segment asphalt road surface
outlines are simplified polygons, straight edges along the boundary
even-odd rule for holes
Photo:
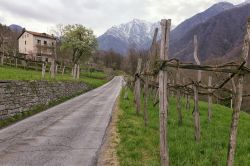
[[[3,166],[81,166],[89,166],[96,165],[97,153],[102,143],[106,129],[109,123],[113,107],[121,89],[123,80],[122,77],[115,77],[112,81],[98,88],[68,101],[31,117],[6,128],[0,130],[0,165]]]

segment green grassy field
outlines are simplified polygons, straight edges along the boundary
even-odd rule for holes
[[[42,80],[42,76],[41,71],[28,70],[24,70],[24,69],[2,66],[1,68],[0,66],[0,80]],[[77,81],[82,81],[88,84],[92,87],[95,88],[107,82],[107,81],[105,78],[108,76],[105,73],[101,72],[93,72],[89,73],[82,73],[79,80]],[[54,81],[75,81],[70,74],[65,74],[63,77],[61,74],[55,75],[57,76],[53,79],[51,79],[48,72],[45,75],[45,80]]]
[[[200,103],[201,129],[202,139],[200,143],[196,143],[194,140],[194,131],[192,114],[192,110],[186,111],[183,107],[182,111],[183,115],[183,126],[178,127],[178,118],[174,99],[170,99],[170,109],[168,123],[168,137],[170,161],[170,165],[183,166],[209,166],[226,165],[227,152],[232,111],[230,109],[220,105],[213,105],[213,115],[211,123],[208,123],[207,118],[207,103],[201,101]],[[152,99],[150,99],[148,104],[149,110],[149,123],[148,127],[144,127],[142,112],[140,116],[136,116],[133,100],[133,95],[131,91],[129,91],[129,100],[123,99],[124,89],[120,98],[121,114],[118,123],[118,130],[120,137],[120,142],[117,151],[120,163],[123,166],[160,166],[159,149],[159,121],[158,106],[154,107]],[[237,145],[235,161],[235,165],[240,166],[245,166],[250,165],[250,116],[242,111],[240,119],[237,141]],[[184,101],[181,106],[184,107]]]

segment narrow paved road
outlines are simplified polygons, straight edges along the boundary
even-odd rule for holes
[[[115,77],[113,80],[103,86],[68,101],[22,121],[4,129],[0,130],[0,165],[5,166],[76,166],[80,165],[84,166],[95,165],[97,152],[101,146],[103,138],[111,116],[112,109],[122,87],[122,77]]]

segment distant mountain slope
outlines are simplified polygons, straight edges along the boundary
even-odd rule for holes
[[[114,51],[122,54],[125,55],[130,47],[141,49],[148,49],[148,45],[152,39],[154,31],[155,28],[159,26],[159,23],[152,23],[145,21],[137,19],[132,20],[132,21],[125,24],[122,24],[118,26],[114,26],[106,31],[104,34],[99,37],[98,36],[99,49],[102,50],[108,50],[113,49]]]
[[[12,31],[19,33],[21,33],[23,29],[21,26],[14,24],[12,24],[8,26]]]
[[[234,7],[234,5],[230,3],[226,2],[221,2],[212,6],[203,12],[197,14],[190,18],[186,20],[180,24],[173,30],[172,29],[171,36],[171,40],[174,41],[178,40],[184,36],[186,32],[187,32],[199,24],[202,23],[206,22],[207,20],[216,15],[229,9],[235,8]]]
[[[229,10],[223,12],[213,17],[205,22],[198,25],[186,33],[182,38],[177,41],[170,43],[170,52],[172,57],[176,57],[185,60],[193,60],[193,37],[195,34],[198,36],[199,46],[199,55],[201,60],[207,60],[210,58],[215,58],[227,56],[237,56],[240,51],[241,46],[243,39],[244,34],[246,27],[246,23],[247,19],[250,15],[250,3],[243,6],[242,5]]]
[[[116,26],[114,26],[106,31],[104,34],[98,37],[99,49],[107,51],[108,50],[113,49],[114,51],[125,55],[130,47],[134,47],[138,49],[148,49],[150,45],[155,27],[159,27],[159,23],[151,23],[143,20],[135,19],[130,22]],[[234,6],[233,4],[225,2],[221,2],[214,5],[209,8],[203,12],[196,15],[185,21],[175,28],[175,29],[171,31],[171,42],[183,37],[184,34],[193,28],[197,25],[204,22],[210,18],[226,10],[233,8]]]

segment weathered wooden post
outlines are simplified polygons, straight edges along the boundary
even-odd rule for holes
[[[168,78],[167,71],[161,70],[159,72],[159,107],[160,131],[160,150],[161,166],[169,166],[169,156],[168,151],[167,132],[167,125],[168,113],[167,115],[168,103],[167,84]],[[171,20],[169,19],[170,20],[163,19],[161,22],[162,37],[161,39],[160,58],[162,60],[168,60],[169,44],[169,38],[170,32]]]
[[[236,87],[235,82],[233,77],[231,80],[232,85],[232,89],[230,90],[234,93],[232,94],[231,95],[231,109],[233,109],[233,103],[236,92]]]
[[[44,80],[45,76],[46,68],[46,64],[43,63],[42,66],[42,77]]]
[[[141,108],[141,84],[140,75],[141,71],[142,59],[140,58],[139,57],[138,62],[137,69],[135,77],[136,81],[135,79],[135,97],[136,107],[136,111],[137,115],[139,115]]]
[[[64,64],[62,71],[62,77],[64,75],[65,71],[65,66]]]
[[[193,86],[194,94],[194,109],[193,114],[194,118],[195,132],[195,138],[196,142],[199,142],[200,140],[201,135],[200,132],[201,132],[200,129],[200,122],[199,105],[198,90],[198,86],[196,85]],[[194,57],[195,61],[199,66],[200,64],[200,62],[198,58],[198,44],[197,37],[195,34],[194,39]],[[198,84],[201,80],[201,72],[199,69],[198,74]]]
[[[209,94],[208,97],[208,121],[210,122],[211,121],[212,113],[212,94]],[[209,76],[208,83],[208,87],[212,87],[212,78],[213,77]],[[213,91],[209,88],[208,91],[210,93]]]
[[[176,101],[176,107],[178,108],[176,108],[178,115],[178,125],[181,126],[182,124],[182,119],[181,104],[181,93],[179,88],[177,88]],[[177,69],[176,76],[176,81],[178,87],[180,84],[180,71],[181,70]]]
[[[233,94],[231,94],[230,97],[231,97],[230,102],[230,108],[233,109]],[[230,89],[231,91],[233,90],[231,89]]]
[[[154,61],[156,60],[152,58],[156,56],[155,54],[155,50],[157,46],[157,40],[158,28],[155,29],[155,30],[153,39],[151,47],[149,53],[148,61],[147,61],[145,66],[145,70],[144,70],[146,74],[145,76],[144,91],[144,123],[146,127],[148,123],[148,111],[147,107],[148,99],[149,83],[149,76],[147,74],[149,73],[150,69],[150,67],[154,67],[152,65],[153,61]]]
[[[235,96],[234,107],[232,115],[231,127],[230,132],[230,136],[228,148],[227,162],[227,166],[233,166],[234,160],[235,151],[236,147],[237,133],[241,107],[242,101],[243,85],[244,75],[239,75],[238,78],[238,84],[236,88],[236,92]],[[246,34],[245,34],[243,46],[242,51],[242,60],[243,62],[247,62],[249,53],[250,41],[250,18],[248,18]]]
[[[186,94],[184,94],[186,98],[185,108],[187,112],[188,111],[190,110],[190,96],[187,92]],[[183,82],[185,84],[186,84],[186,80],[184,77]],[[189,88],[189,86],[186,87]]]
[[[51,78],[55,78],[55,60],[52,60],[51,63],[51,69],[50,67],[51,74]]]
[[[198,89],[196,85],[193,86],[194,94],[194,109],[193,114],[194,118],[195,132],[195,138],[196,142],[199,142],[200,140],[201,135],[200,134],[200,122],[199,111],[199,107],[198,100],[199,102],[198,95]]]
[[[144,91],[144,125],[147,126],[148,122],[148,112],[147,108],[148,100],[148,85],[149,87],[148,78],[149,80],[148,76],[145,76]],[[146,74],[149,70],[149,62],[146,62],[146,64],[145,68]]]

